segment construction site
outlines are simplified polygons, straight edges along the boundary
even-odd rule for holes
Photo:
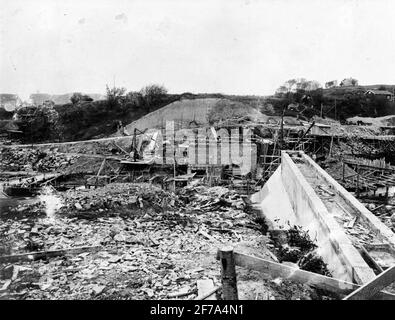
[[[86,300],[101,300],[90,311],[109,311],[110,318],[120,311],[119,305],[125,305],[127,314],[142,319],[207,318],[224,315],[238,319],[256,312],[263,318],[270,300],[303,300],[326,301],[353,300],[395,300],[395,35],[395,1],[336,1],[238,0],[192,1],[170,0],[69,0],[3,1],[0,16],[0,300]],[[292,317],[318,314],[298,303],[287,309],[272,305],[276,317],[288,311]],[[22,309],[34,314],[54,316],[46,307],[37,310],[11,307],[11,315]],[[108,308],[102,300],[130,300]],[[350,319],[364,308],[352,308]],[[74,307],[61,309],[74,313]]]
[[[91,299],[286,300],[395,299],[395,286],[391,286],[395,276],[395,167],[389,157],[395,148],[394,126],[345,125],[317,117],[310,121],[284,116],[267,117],[256,111],[210,125],[206,119],[219,104],[226,105],[226,100],[207,98],[174,102],[119,129],[116,134],[106,138],[81,141],[35,144],[3,144],[0,153],[1,184],[0,267],[0,299]],[[377,153],[372,160],[373,149]]]

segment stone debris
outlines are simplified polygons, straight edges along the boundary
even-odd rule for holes
[[[12,276],[12,264],[0,264],[0,288],[8,288],[0,292],[0,299],[170,299],[193,299],[197,297],[197,280],[212,280],[215,286],[220,286],[220,269],[214,257],[218,246],[224,245],[245,246],[265,256],[263,242],[269,240],[261,234],[259,225],[240,196],[227,188],[198,186],[186,187],[176,194],[161,190],[147,184],[115,184],[93,190],[68,192],[64,194],[65,207],[57,213],[55,219],[33,217],[18,219],[6,219],[0,226],[1,241],[0,246],[1,255],[22,253],[32,251],[45,251],[85,246],[102,246],[101,251],[62,256],[17,263],[22,267],[16,276]],[[235,232],[221,232],[221,229],[231,229]],[[140,197],[143,205],[143,210],[138,206]],[[76,208],[76,203],[80,204],[83,210]],[[98,208],[105,208],[101,213]]]
[[[23,171],[52,172],[69,166],[75,163],[77,156],[57,152],[56,150],[49,150],[41,151],[37,149],[21,148],[3,148],[0,152],[0,171]]]

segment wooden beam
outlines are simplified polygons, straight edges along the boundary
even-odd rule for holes
[[[368,300],[383,289],[388,286],[395,281],[395,266],[393,266],[382,273],[350,294],[343,299],[346,300]]]
[[[235,252],[234,254],[235,260],[235,264],[238,266],[265,273],[273,277],[279,277],[305,284],[337,294],[344,296],[360,288],[360,285],[355,284],[345,281],[302,270],[278,263],[271,261],[243,254]],[[395,294],[391,294],[386,292],[380,292],[373,298],[377,299],[390,300],[395,300]]]
[[[194,300],[204,300],[209,297],[213,295],[217,291],[222,287],[220,286],[216,287],[215,287],[209,291],[202,295],[198,295]],[[212,298],[211,300],[213,300]],[[214,300],[216,300],[215,298]]]
[[[104,167],[106,160],[106,158],[104,158],[98,171],[95,181],[95,185],[97,185],[100,174],[102,171]]]
[[[378,263],[374,260],[366,249],[362,244],[360,248],[362,257],[364,257],[365,261],[369,263],[369,266],[373,267],[380,273],[384,272],[384,271]],[[373,212],[373,211],[374,210],[370,211]]]
[[[113,144],[124,153],[124,154],[129,155],[129,153],[121,147],[114,141]]]
[[[89,251],[89,252],[98,251],[103,247],[99,246],[91,246],[89,247],[79,247],[64,249],[45,251],[32,252],[12,255],[0,256],[0,263],[11,262],[31,260],[37,260],[39,259],[59,256],[70,254],[74,254],[72,255],[78,254]]]

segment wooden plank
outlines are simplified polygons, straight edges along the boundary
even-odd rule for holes
[[[388,286],[395,281],[395,266],[393,266],[382,273],[378,275],[378,276],[359,288],[344,298],[344,300],[368,300],[383,289]]]
[[[279,277],[283,278],[322,289],[341,295],[346,295],[358,289],[360,285],[355,284],[345,281],[298,269],[278,263],[255,257],[235,252],[234,255],[236,265],[268,274],[272,277]],[[395,300],[395,294],[391,294],[386,292],[380,292],[373,298],[387,300]]]
[[[106,160],[106,158],[104,158],[102,162],[100,167],[96,176],[95,185],[97,185],[99,176],[100,176],[100,174],[104,167]]]
[[[213,280],[209,279],[203,279],[201,280],[197,280],[198,296],[199,297],[206,296],[204,297],[208,300],[217,300],[213,292],[212,292],[215,288]],[[207,295],[206,294],[210,293],[211,291],[211,294]]]
[[[371,268],[372,266],[380,273],[382,273],[384,271],[381,267],[381,266],[377,264],[375,260],[374,260],[366,249],[362,244],[360,248],[361,250],[361,254],[363,258],[364,256],[365,261],[368,262],[368,265],[369,263]]]
[[[11,262],[21,261],[28,260],[35,260],[45,258],[60,256],[70,254],[79,254],[88,251],[92,252],[93,251],[98,251],[103,247],[99,246],[91,246],[89,247],[80,247],[64,249],[45,251],[32,252],[19,254],[11,255],[0,256],[0,263]]]
[[[198,295],[194,300],[204,300],[208,297],[212,296],[217,291],[221,288],[223,287],[220,286],[212,288],[210,291],[209,291],[202,295]],[[214,300],[216,300],[215,298]]]

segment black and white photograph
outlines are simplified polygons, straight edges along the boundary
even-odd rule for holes
[[[269,301],[291,300],[365,300],[395,300],[395,0],[369,0],[185,0],[0,0],[0,300],[123,300],[144,302],[141,319],[184,318],[192,314],[199,318],[225,316],[242,319],[248,312],[251,299],[257,310],[264,310]]]

